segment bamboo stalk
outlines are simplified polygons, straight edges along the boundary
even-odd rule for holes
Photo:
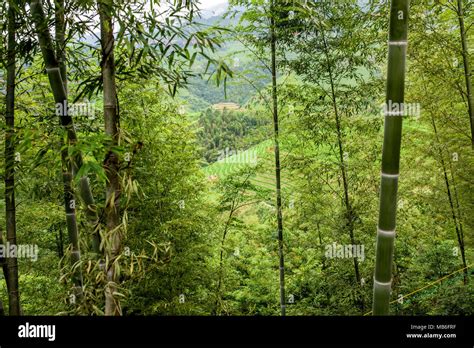
[[[76,201],[73,186],[73,174],[72,170],[73,164],[73,160],[68,153],[68,148],[71,143],[62,139],[61,144],[61,151],[62,173],[64,192],[64,200],[66,216],[66,223],[68,234],[72,249],[71,252],[71,264],[73,269],[72,276],[72,282],[74,285],[74,295],[81,298],[83,294],[82,290],[83,280],[80,264],[79,232],[77,222],[77,216],[75,207]],[[55,27],[56,43],[57,47],[56,52],[62,80],[67,100],[67,73],[65,44],[65,32],[66,28],[64,12],[65,6],[64,0],[55,0]],[[63,118],[66,114],[61,115]]]
[[[468,284],[468,269],[465,255],[464,238],[461,210],[455,181],[454,170],[451,159],[448,158],[449,169],[451,178],[451,184],[448,177],[448,166],[445,161],[442,149],[442,145],[435,119],[435,111],[430,102],[429,107],[431,123],[435,137],[436,145],[437,150],[443,171],[444,179],[453,222],[460,250],[464,273],[464,284]],[[424,87],[425,94],[429,95],[426,87],[427,82],[424,82],[425,86]]]
[[[456,206],[457,215],[459,230],[458,243],[460,247],[461,254],[461,258],[463,263],[464,269],[464,284],[467,284],[469,280],[468,271],[465,253],[464,235],[463,228],[463,216],[461,211],[455,178],[454,174],[454,170],[451,159],[448,161],[450,169],[451,178],[454,194],[454,199]]]
[[[443,171],[444,179],[453,222],[460,250],[464,273],[464,284],[468,284],[468,269],[465,255],[464,238],[461,210],[455,181],[454,170],[451,159],[448,158],[448,164],[447,165],[443,155],[441,139],[438,132],[435,117],[435,111],[430,102],[429,108],[431,119],[431,124],[434,132],[437,150]],[[451,177],[451,184],[448,178],[448,165]],[[424,89],[426,96],[428,93],[426,86],[426,81]]]
[[[70,242],[72,247],[71,254],[71,264],[73,268],[72,277],[72,282],[75,287],[75,295],[82,298],[82,285],[83,283],[81,267],[78,265],[80,261],[79,236],[76,214],[74,194],[72,188],[72,175],[70,163],[68,156],[67,146],[63,146],[61,151],[62,167],[62,174],[64,190],[64,203],[66,215],[66,225]],[[62,141],[63,145],[64,141]]]
[[[349,192],[349,186],[347,178],[346,165],[344,159],[344,151],[342,131],[340,116],[336,95],[334,80],[334,78],[328,53],[328,48],[324,32],[324,30],[321,30],[324,46],[324,51],[326,59],[329,78],[330,79],[331,93],[331,98],[335,117],[338,147],[339,153],[339,162],[343,181],[344,199],[346,221],[346,225],[348,228],[350,240],[352,245],[356,245],[354,233],[354,213],[350,199]],[[361,279],[357,257],[353,256],[353,261],[355,278],[358,285],[361,285]],[[362,311],[364,310],[364,305],[362,297],[361,299]]]
[[[392,278],[392,268],[396,223],[397,195],[398,185],[403,111],[395,114],[388,111],[388,105],[397,105],[402,106],[404,102],[405,76],[409,6],[409,0],[392,0],[391,4],[390,19],[387,80],[385,121],[381,181],[380,203],[377,236],[376,259],[373,294],[373,315],[388,315]]]
[[[119,138],[117,100],[117,94],[115,78],[114,39],[112,14],[114,5],[113,0],[98,0],[98,6],[100,19],[101,35],[102,60],[101,64],[103,88],[105,133],[110,137],[111,143],[104,162],[104,167],[107,179],[106,190],[106,198],[105,217],[108,236],[109,249],[107,253],[108,260],[107,279],[108,283],[106,287],[105,298],[106,296],[105,315],[121,315],[120,301],[114,297],[117,282],[114,262],[121,251],[122,245],[122,239],[120,225],[119,205],[120,201],[121,187],[118,173],[119,169],[119,159],[117,153],[110,148],[118,146]]]
[[[450,208],[454,226],[461,254],[464,270],[464,284],[468,283],[467,282],[467,266],[465,256],[464,245],[460,230],[459,224],[458,217],[455,210],[453,200],[453,195],[451,191],[451,185],[449,181],[447,171],[447,167],[443,155],[441,148],[441,144],[439,138],[434,118],[432,115],[432,123],[436,137],[439,156],[443,171],[444,179]]]
[[[8,280],[9,278],[8,273],[8,269],[5,258],[1,257],[0,258],[0,265],[3,272],[4,277],[6,285],[7,295],[9,294],[9,284]],[[4,246],[3,236],[2,233],[1,228],[0,230],[0,246]]]
[[[17,241],[16,236],[16,215],[15,192],[15,98],[16,76],[16,15],[14,1],[10,0],[8,3],[8,21],[7,76],[6,111],[5,117],[6,121],[5,146],[5,193],[6,215],[6,236],[7,240],[10,245],[16,245]],[[9,315],[20,315],[20,302],[18,276],[18,261],[16,257],[6,257],[8,290],[9,298]]]
[[[61,76],[61,69],[55,54],[54,48],[50,33],[47,24],[41,0],[31,0],[30,3],[32,18],[36,28],[36,32],[42,53],[48,76],[56,104],[62,106],[67,110],[67,91]],[[87,177],[81,177],[79,185],[79,195],[84,206],[89,225],[92,230],[93,250],[99,257],[100,253],[100,238],[99,219],[91,188]],[[65,129],[70,144],[76,144],[77,138],[72,118],[67,114],[60,117],[61,124]],[[74,158],[71,170],[74,177],[82,164],[82,154],[78,153]]]
[[[279,263],[280,295],[281,316],[286,316],[285,284],[284,260],[283,239],[283,224],[282,209],[281,186],[280,148],[279,145],[279,129],[278,108],[277,85],[276,49],[276,35],[275,28],[276,26],[274,0],[272,0],[271,5],[271,57],[272,87],[272,99],[273,113],[274,135],[275,172],[276,182],[276,196],[277,214],[278,236]]]
[[[463,64],[464,70],[466,88],[466,92],[470,125],[471,133],[471,145],[474,150],[474,98],[472,93],[471,74],[472,76],[471,69],[469,63],[469,59],[468,54],[469,50],[467,45],[465,25],[464,24],[464,13],[463,9],[462,0],[457,0],[457,13],[459,24],[460,33],[462,49]]]

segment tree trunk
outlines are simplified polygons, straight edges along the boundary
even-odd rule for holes
[[[459,228],[459,242],[461,254],[462,259],[464,268],[464,284],[467,284],[469,280],[468,273],[467,264],[465,254],[463,224],[462,222],[463,218],[461,211],[459,200],[456,183],[454,173],[454,169],[452,164],[452,160],[449,160],[449,164],[451,176],[451,180],[453,188],[454,194],[454,200],[456,205],[457,217]]]
[[[110,138],[109,150],[104,161],[104,167],[107,179],[105,216],[108,239],[107,241],[108,253],[108,263],[107,276],[108,284],[106,288],[106,300],[105,315],[121,315],[120,301],[113,296],[116,289],[115,259],[120,254],[122,246],[122,238],[120,226],[119,204],[121,191],[119,173],[119,159],[117,154],[112,148],[117,147],[119,143],[119,116],[117,110],[117,95],[115,77],[114,42],[113,25],[112,15],[114,10],[114,5],[113,0],[99,0],[98,5],[100,18],[101,36],[102,58],[101,66],[102,74],[104,106],[104,114],[105,132]]]
[[[78,264],[80,260],[79,235],[76,211],[76,201],[73,189],[73,185],[72,160],[68,153],[70,143],[61,138],[61,151],[62,173],[64,192],[64,200],[66,216],[66,222],[68,234],[72,249],[71,252],[71,265],[73,270],[72,277],[72,282],[75,288],[74,295],[82,298],[82,287],[83,283],[81,267]],[[65,35],[64,0],[55,0],[55,30],[57,50],[56,50],[63,87],[67,98],[67,74],[65,44]],[[60,116],[63,117],[67,115],[67,110],[62,110],[65,112]],[[67,135],[67,127],[63,127],[65,131],[64,135]]]
[[[467,284],[468,274],[467,265],[465,257],[465,253],[464,242],[462,232],[462,225],[456,212],[453,200],[453,195],[451,192],[451,185],[449,181],[446,164],[444,159],[440,141],[435,121],[433,114],[431,114],[431,121],[432,125],[435,135],[437,144],[438,152],[443,171],[445,184],[452,217],[459,246],[461,254],[462,261],[464,269],[464,284]],[[458,205],[458,212],[460,211]],[[451,171],[451,176],[453,174]],[[452,178],[454,180],[453,175]]]
[[[272,79],[272,97],[274,132],[275,173],[276,181],[276,198],[277,214],[278,236],[279,262],[280,292],[281,315],[285,316],[286,312],[285,289],[284,257],[283,242],[283,226],[282,209],[281,186],[280,150],[279,143],[279,129],[278,108],[277,85],[276,49],[276,31],[274,0],[272,0],[271,5],[271,61]]]
[[[54,97],[56,105],[61,105],[63,109],[67,109],[67,92],[61,76],[61,69],[55,54],[51,37],[47,24],[41,0],[31,0],[30,5],[33,21],[35,25],[38,38],[50,84]],[[92,229],[93,249],[96,255],[100,255],[100,230],[98,214],[87,176],[80,179],[80,187],[79,194],[85,208],[90,228]],[[77,138],[72,118],[67,113],[60,117],[61,125],[67,131],[68,144],[76,144]],[[79,152],[73,159],[72,168],[73,177],[77,172],[83,163],[82,156]]]
[[[57,247],[58,256],[60,259],[63,258],[64,254],[64,249],[63,232],[61,226],[59,229],[59,233],[56,237],[56,241]]]
[[[395,113],[389,111],[388,105],[396,105],[400,106],[404,104],[405,73],[408,25],[409,0],[392,0],[390,18],[388,63],[384,138],[382,160],[380,203],[377,235],[376,258],[373,295],[373,315],[388,315],[392,280],[392,267],[396,222],[397,198],[402,127],[402,121],[403,111]]]
[[[218,282],[216,288],[216,299],[215,303],[214,314],[217,314],[219,310],[219,306],[221,302],[221,290],[223,279],[223,269],[224,263],[223,265],[224,247],[226,238],[235,209],[236,202],[235,199],[232,202],[232,203],[228,218],[225,225],[221,242],[219,265]]]
[[[328,54],[328,49],[324,35],[322,30],[324,45],[324,50],[326,58],[329,77],[330,79],[331,93],[332,103],[334,111],[336,123],[336,128],[338,145],[339,155],[339,160],[343,182],[345,212],[346,218],[346,225],[348,228],[351,244],[355,246],[354,227],[354,215],[350,200],[348,183],[347,178],[346,165],[344,159],[344,152],[340,116],[337,103],[334,81],[331,65]],[[361,286],[361,280],[357,258],[354,255],[353,260],[356,282]]]
[[[9,246],[16,245],[16,216],[15,193],[15,97],[16,54],[16,14],[14,1],[10,0],[8,10],[7,76],[6,109],[5,156],[5,194],[6,216],[6,238]],[[9,298],[9,315],[20,315],[20,305],[18,275],[18,261],[16,257],[8,257],[6,261],[8,271],[6,276],[7,278]]]
[[[221,302],[221,290],[223,281],[224,261],[224,248],[226,239],[234,213],[244,205],[239,205],[240,199],[239,194],[244,195],[245,191],[240,192],[233,198],[229,214],[225,224],[223,233],[221,241],[220,255],[219,262],[219,267],[218,280],[215,293],[216,295],[216,299],[213,314],[217,314],[219,309],[219,305]],[[243,186],[247,183],[250,178],[250,174],[249,173],[243,182]]]
[[[331,99],[335,117],[338,148],[339,154],[339,162],[343,184],[346,225],[348,230],[351,243],[354,247],[356,244],[354,233],[354,212],[350,201],[348,181],[347,178],[346,164],[344,160],[344,151],[342,130],[339,111],[338,107],[333,74],[331,63],[328,53],[328,48],[323,28],[321,31],[324,47],[324,51],[330,83],[331,91]],[[355,279],[358,286],[362,286],[359,265],[356,255],[353,255],[353,260]],[[361,311],[364,312],[365,305],[362,297],[359,298]]]
[[[471,133],[471,145],[474,150],[474,101],[472,93],[471,75],[471,71],[469,63],[468,49],[466,37],[466,32],[464,23],[464,19],[463,6],[462,4],[463,0],[457,0],[457,16],[458,16],[460,32],[462,48],[462,53],[464,69],[466,86],[466,90],[468,110],[470,123]]]
[[[9,293],[9,287],[8,278],[9,280],[8,273],[8,269],[5,258],[0,257],[0,264],[5,280],[7,291],[7,296]],[[1,229],[0,230],[0,245],[4,245],[3,237]],[[3,302],[2,305],[3,307]]]

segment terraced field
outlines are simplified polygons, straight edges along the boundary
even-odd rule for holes
[[[222,159],[202,169],[211,182],[221,180],[233,174],[247,166],[253,166],[260,165],[255,176],[251,178],[251,183],[260,189],[269,191],[269,194],[275,190],[274,155],[273,142],[269,139],[244,151],[232,155]],[[293,187],[291,176],[285,169],[285,162],[286,154],[283,148],[281,152],[282,164],[282,177],[281,181],[283,193],[290,193]]]

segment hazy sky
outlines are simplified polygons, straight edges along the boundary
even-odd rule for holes
[[[201,6],[204,9],[212,7],[219,4],[226,3],[227,3],[227,0],[200,0]]]

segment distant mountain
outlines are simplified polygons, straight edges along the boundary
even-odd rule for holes
[[[228,6],[228,1],[224,0],[222,2],[209,8],[201,10],[201,14],[202,18],[207,19],[209,19],[213,17],[219,17],[223,15],[227,10],[229,5]]]

